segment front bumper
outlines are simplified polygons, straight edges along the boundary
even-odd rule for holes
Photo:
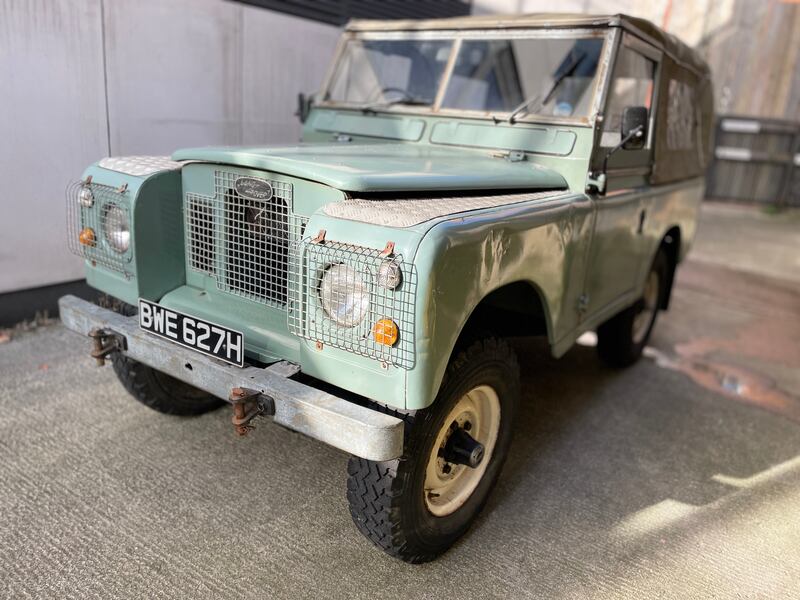
[[[273,400],[275,409],[274,419],[277,423],[360,457],[377,461],[391,460],[401,456],[403,449],[403,420],[353,403],[289,378],[297,369],[287,368],[287,363],[280,363],[264,368],[249,366],[238,368],[154,336],[140,329],[137,317],[127,317],[73,296],[64,296],[59,301],[61,320],[67,328],[84,335],[95,329],[103,329],[124,337],[123,354],[227,401],[234,388],[253,389]]]

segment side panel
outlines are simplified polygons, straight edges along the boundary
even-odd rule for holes
[[[588,316],[573,339],[583,331],[591,329],[631,304],[641,295],[645,279],[659,246],[667,231],[674,227],[679,227],[681,238],[680,259],[684,258],[690,249],[695,234],[697,215],[704,192],[704,179],[694,179],[675,184],[627,191],[611,198],[601,198],[597,202],[616,201],[636,209],[636,221],[643,217],[641,231],[636,224],[631,235],[624,234],[624,227],[620,223],[618,235],[614,236],[609,229],[597,231],[591,246],[592,265],[587,276],[591,295]]]
[[[295,338],[299,345],[299,362],[302,372],[329,383],[373,400],[399,408],[406,407],[406,393],[405,383],[408,371],[391,365],[382,365],[379,360],[358,355],[341,348],[326,344],[319,346],[312,340]],[[422,236],[413,229],[394,229],[328,217],[318,210],[311,218],[307,229],[314,234],[323,228],[326,232],[326,240],[380,250],[390,241],[395,242],[395,254],[410,262]],[[422,357],[417,349],[414,371],[420,368]],[[415,324],[417,336],[424,335],[418,320]],[[418,282],[427,276],[418,269]]]
[[[92,166],[84,173],[83,178],[91,175],[94,183],[116,188],[127,186],[126,190],[117,201],[126,203],[130,207],[133,256],[126,268],[126,273],[115,272],[88,260],[84,261],[87,283],[93,287],[131,304],[136,304],[139,297],[156,300],[167,291],[181,285],[185,281],[182,216],[180,201],[180,171],[166,171],[142,177],[128,175],[96,166]],[[98,211],[104,210],[100,202],[88,210]]]
[[[185,282],[184,238],[183,217],[181,202],[181,180],[180,171],[171,171],[147,179],[140,189],[134,208],[134,240],[140,296],[155,300],[170,290]]]
[[[642,250],[640,236],[637,232],[640,218],[641,193],[637,190],[594,198],[596,213],[586,284],[586,291],[588,298],[588,310],[589,314],[603,311],[612,307],[622,298],[632,293],[637,283]]]
[[[670,185],[655,187],[642,195],[642,208],[645,212],[645,216],[642,237],[643,259],[639,272],[637,291],[641,291],[646,276],[659,245],[669,229],[676,226],[680,229],[681,245],[679,252],[679,260],[683,260],[689,252],[695,237],[699,208],[705,193],[705,178],[698,178]]]
[[[407,374],[406,408],[411,409],[425,408],[434,400],[456,341],[470,315],[483,298],[492,291],[510,283],[525,281],[534,286],[543,300],[551,345],[578,327],[578,298],[582,292],[585,260],[591,225],[591,203],[584,195],[576,195],[530,205],[511,207],[441,222],[429,231],[418,248],[415,261],[419,274],[419,283],[416,313],[418,337],[416,367]]]

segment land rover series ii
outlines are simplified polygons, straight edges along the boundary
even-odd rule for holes
[[[712,130],[712,93],[708,66],[690,48],[646,21],[630,17],[545,14],[418,21],[352,21],[344,32],[326,81],[312,101],[301,96],[302,143],[292,146],[216,147],[179,150],[169,157],[104,158],[67,189],[70,248],[85,260],[87,283],[115,300],[109,309],[66,295],[59,304],[65,326],[92,338],[92,355],[101,364],[108,358],[124,387],[139,401],[165,414],[194,415],[231,403],[236,430],[245,434],[258,414],[348,452],[347,497],[356,527],[385,552],[409,562],[424,562],[442,553],[465,532],[486,501],[508,453],[519,399],[536,402],[535,391],[521,394],[519,364],[508,337],[545,335],[554,356],[563,355],[583,332],[596,329],[599,358],[616,367],[632,364],[641,355],[659,311],[668,307],[675,271],[692,243]]]

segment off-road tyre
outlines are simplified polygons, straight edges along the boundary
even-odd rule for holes
[[[193,416],[206,413],[225,405],[224,401],[168,375],[118,353],[113,353],[112,358],[113,370],[123,386],[135,399],[152,409],[165,414],[184,416]]]
[[[658,289],[655,297],[656,304],[651,316],[646,324],[643,337],[639,335],[636,340],[634,324],[637,318],[646,308],[646,301],[644,297],[599,326],[597,332],[597,351],[601,360],[609,366],[616,368],[622,368],[632,365],[640,358],[653,330],[658,313],[663,303],[668,284],[669,273],[669,260],[664,250],[660,249],[656,255],[648,275],[648,279],[653,273],[658,279]]]
[[[406,421],[404,455],[398,460],[377,462],[356,457],[350,458],[348,466],[347,495],[351,516],[359,531],[387,554],[410,563],[422,563],[435,559],[455,543],[467,530],[482,509],[498,477],[509,450],[512,436],[512,427],[520,393],[519,368],[515,354],[506,341],[488,338],[473,343],[451,360],[436,399],[430,407],[410,415],[395,414]],[[465,393],[481,385],[488,385],[498,394],[500,410],[500,422],[496,442],[485,471],[477,486],[461,507],[446,516],[434,516],[427,507],[423,489],[427,463],[439,432],[451,410]]]
[[[154,410],[166,414],[184,416],[191,416],[203,414],[221,407],[225,402],[203,391],[119,353],[115,352],[111,355],[112,367],[121,384],[135,399]],[[125,316],[132,316],[138,313],[136,307],[106,296],[100,303]]]

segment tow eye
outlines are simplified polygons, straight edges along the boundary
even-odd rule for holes
[[[458,427],[450,436],[445,446],[442,457],[448,463],[465,465],[471,468],[475,468],[479,466],[484,456],[484,445],[475,440],[464,428]]]
[[[124,336],[113,331],[100,328],[94,328],[87,334],[93,341],[93,349],[90,355],[96,359],[98,366],[104,366],[106,357],[113,352],[126,350],[126,340]]]
[[[250,423],[254,418],[260,415],[275,415],[275,406],[274,399],[256,390],[246,388],[236,387],[231,390],[229,397],[233,407],[233,414],[231,421],[238,436],[246,436],[254,427]]]

